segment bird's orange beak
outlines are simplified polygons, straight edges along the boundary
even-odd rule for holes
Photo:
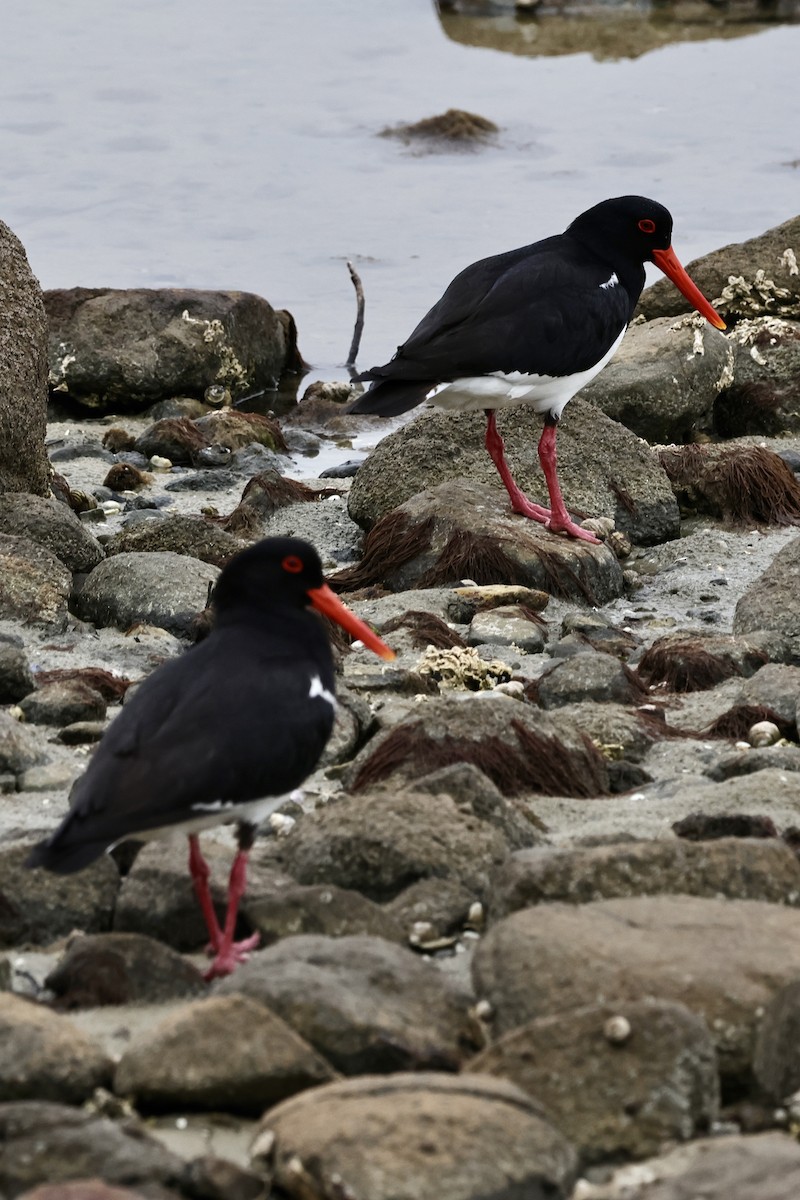
[[[670,246],[667,250],[652,250],[652,259],[659,268],[675,285],[694,308],[714,327],[721,330],[726,330],[726,324],[691,279]]]
[[[366,647],[385,660],[392,660],[396,657],[395,652],[378,637],[371,629],[343,604],[326,583],[317,588],[309,589],[308,594],[311,604],[318,612],[335,621],[355,638],[361,641]]]

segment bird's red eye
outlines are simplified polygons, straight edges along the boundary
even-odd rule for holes
[[[303,563],[301,558],[295,555],[287,555],[282,561],[281,565],[284,570],[291,573],[300,573],[303,569]]]
[[[653,219],[645,218],[638,221],[638,227],[643,233],[650,234],[655,233],[656,225]]]

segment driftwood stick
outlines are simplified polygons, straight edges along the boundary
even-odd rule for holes
[[[356,294],[357,304],[357,312],[352,341],[345,367],[354,368],[359,350],[364,324],[365,299],[361,280],[352,263],[347,260],[347,265]]]

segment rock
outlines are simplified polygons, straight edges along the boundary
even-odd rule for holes
[[[33,690],[35,686],[27,656],[21,642],[14,638],[0,635],[0,704],[12,704],[20,700]]]
[[[60,1104],[30,1101],[0,1105],[0,1192],[13,1197],[38,1184],[101,1177],[108,1184],[120,1183],[132,1188],[146,1187],[148,1196],[168,1197],[156,1188],[179,1187],[185,1171],[183,1160],[145,1132],[141,1126],[130,1120],[123,1124]]]
[[[417,705],[399,723],[377,734],[356,758],[343,779],[350,790],[360,791],[391,779],[409,781],[455,763],[468,761],[483,771],[506,797],[534,792],[550,795],[596,796],[608,793],[608,777],[605,762],[582,734],[566,722],[497,692],[473,695],[450,694],[426,699],[424,707]]]
[[[750,775],[760,770],[800,771],[800,747],[794,745],[772,746],[735,751],[722,757],[704,772],[711,779],[718,782],[741,776]]]
[[[672,632],[656,639],[639,660],[637,671],[643,683],[650,687],[663,683],[668,691],[687,692],[706,689],[734,676],[751,676],[765,664],[764,652],[745,638],[736,638],[699,630],[682,630]]]
[[[26,720],[34,724],[64,726],[76,721],[89,721],[105,718],[106,704],[99,692],[80,680],[68,680],[45,684],[28,694],[20,703],[20,708]]]
[[[514,913],[491,928],[478,945],[472,966],[477,997],[487,999],[493,1008],[495,1037],[533,1020],[615,997],[619,1002],[653,996],[682,1003],[705,1018],[717,1048],[723,1084],[740,1089],[750,1081],[753,1038],[761,1009],[783,985],[800,974],[800,913],[785,906],[752,901],[662,895],[597,901],[586,905],[546,904]]]
[[[135,451],[146,459],[167,459],[172,464],[186,465],[195,463],[200,452],[211,447],[211,440],[197,427],[196,422],[187,417],[167,417],[159,420],[147,428],[139,435],[134,444]]]
[[[244,897],[241,908],[243,917],[261,936],[261,945],[268,946],[285,937],[303,934],[319,934],[335,937],[364,934],[396,942],[405,941],[404,929],[392,914],[357,891],[327,884],[280,888],[271,896],[263,896],[254,901]]]
[[[0,1102],[27,1100],[47,1100],[66,1103],[80,1103],[92,1094],[95,1088],[106,1085],[110,1082],[112,1067],[110,1059],[87,1037],[68,1020],[31,1001],[8,993],[0,993]]]
[[[470,762],[456,762],[414,780],[414,791],[435,796],[448,795],[462,812],[470,812],[480,820],[494,826],[499,830],[510,847],[518,849],[536,844],[540,837],[539,827],[525,804],[512,798],[505,797],[484,773]]]
[[[146,1200],[144,1193],[126,1188],[118,1188],[107,1184],[99,1178],[77,1180],[66,1183],[44,1184],[22,1194],[20,1200]]]
[[[677,505],[665,475],[646,446],[631,432],[610,419],[586,401],[578,397],[570,403],[558,428],[559,477],[568,510],[579,515],[610,518],[636,542],[647,545],[677,536],[679,523]],[[350,515],[365,528],[421,491],[458,478],[468,478],[471,485],[492,487],[499,510],[510,516],[510,504],[484,446],[485,419],[482,414],[425,413],[382,439],[356,475],[349,497]],[[540,419],[531,411],[524,406],[502,413],[499,424],[514,477],[532,501],[549,504],[536,450],[541,431]],[[525,527],[525,518],[516,518],[516,525]]]
[[[457,880],[431,876],[417,881],[406,888],[385,906],[403,930],[406,940],[415,940],[420,928],[426,928],[430,934],[430,940],[444,938],[463,931],[475,902],[473,893]]]
[[[47,324],[40,287],[29,266],[23,246],[5,223],[0,222],[0,368],[2,387],[0,394],[0,492],[25,492],[44,497],[49,495],[49,465],[45,447],[47,394]]]
[[[64,954],[46,979],[45,986],[58,997],[60,1007],[69,1009],[86,1008],[108,1005],[155,1003],[177,997],[182,998],[207,994],[207,986],[199,971],[175,952],[154,939],[136,934],[109,934],[75,936],[70,939]]]
[[[733,349],[726,337],[700,317],[694,315],[677,320],[665,316],[631,326],[612,360],[603,371],[581,391],[582,398],[595,405],[610,418],[652,443],[685,443],[698,430],[711,429],[714,400],[727,379],[727,370],[733,360]]]
[[[81,618],[100,626],[113,625],[123,629],[138,623],[151,624],[180,635],[189,633],[196,615],[206,607],[210,588],[219,576],[219,569],[192,557],[171,552],[120,553],[103,561],[87,578],[83,589],[75,602],[76,611]]]
[[[0,533],[0,616],[22,621],[53,625],[65,621],[67,614],[67,604],[72,584],[71,573],[52,552],[26,538]]]
[[[138,1106],[161,1109],[202,1108],[256,1114],[301,1090],[331,1081],[337,1076],[330,1066],[284,1022],[257,1001],[240,995],[210,997],[179,1007],[154,1028],[147,1029],[122,1056],[114,1077],[115,1093],[135,1098]]]
[[[414,495],[373,527],[365,542],[363,562],[336,578],[348,588],[380,583],[396,591],[442,585],[457,585],[465,577],[482,584],[515,583],[591,604],[600,604],[622,593],[622,573],[618,561],[608,547],[552,535],[540,525],[510,512],[507,500],[499,487],[474,484],[460,477]]]
[[[95,744],[101,740],[106,728],[106,721],[75,721],[60,729],[58,735],[58,740],[64,744],[69,746]]]
[[[167,552],[187,556],[220,568],[235,554],[244,548],[245,543],[204,518],[175,514],[170,514],[153,522],[123,530],[109,538],[105,545],[106,555],[110,557],[123,553],[160,553]]]
[[[631,671],[609,655],[590,650],[586,650],[557,663],[546,671],[538,680],[536,690],[538,702],[544,709],[557,709],[569,704],[590,701],[603,703],[634,704],[645,698],[646,692]]]
[[[800,699],[800,666],[792,666],[780,663],[766,663],[742,685],[741,696],[744,702],[769,708],[785,721],[796,724],[798,700]]]
[[[795,978],[776,992],[765,1008],[759,1027],[754,1054],[754,1074],[760,1089],[770,1101],[781,1104],[800,1089],[800,980]]]
[[[15,946],[25,943],[48,944],[78,928],[86,932],[99,932],[109,929],[119,886],[119,873],[112,859],[104,856],[79,873],[64,876],[41,870],[29,870],[23,865],[32,847],[29,843],[25,845],[5,845],[0,851],[0,945]]]
[[[17,789],[21,792],[33,791],[38,792],[45,792],[69,790],[76,778],[81,772],[80,766],[73,761],[63,760],[43,764],[29,768],[20,774],[17,778]]]
[[[26,493],[8,493],[0,496],[0,533],[25,538],[50,550],[71,572],[88,572],[104,558],[104,551],[94,537],[88,532],[74,512],[64,502]]]
[[[223,384],[235,395],[272,387],[286,366],[290,348],[281,318],[264,299],[246,292],[184,289],[140,289],[78,288],[46,292],[45,299],[49,329],[50,386],[91,408],[143,408],[156,401],[178,395],[202,398],[209,384]]]
[[[736,322],[731,339],[735,345],[733,368],[726,380],[727,385],[716,398],[714,405],[714,429],[722,438],[730,438],[745,435],[777,435],[800,430],[800,407],[795,380],[800,372],[800,323],[769,316],[758,316]]]
[[[180,951],[194,951],[204,946],[208,939],[207,930],[193,890],[188,869],[188,844],[184,838],[153,841],[144,846],[124,880],[113,913],[114,932],[141,933],[157,938]],[[211,893],[220,919],[224,920],[228,879],[233,853],[209,838],[203,843],[203,854],[211,869]],[[270,897],[281,884],[273,863],[262,869],[255,851],[248,866],[248,901],[255,904],[263,893]],[[285,886],[292,886],[294,881],[287,877]]]
[[[278,509],[262,528],[267,536],[297,536],[309,541],[318,549],[325,573],[337,570],[344,564],[353,563],[360,557],[364,538],[362,530],[349,516],[346,504],[340,496],[335,495],[326,498],[322,497],[315,503],[294,503]]]
[[[680,839],[626,842],[597,846],[556,848],[543,846],[516,852],[496,870],[492,883],[491,917],[494,922],[514,911],[538,904],[559,901],[580,904],[611,897],[654,895],[666,893],[754,900],[800,905],[800,863],[790,848],[780,841],[730,837],[708,842],[691,842]]]
[[[588,701],[574,704],[565,704],[558,709],[558,717],[571,727],[580,730],[598,747],[610,766],[615,762],[622,760],[637,763],[643,761],[659,735],[658,726],[654,728],[641,706],[634,710],[628,707],[608,701],[601,704]]]
[[[553,1125],[572,1143],[583,1163],[625,1159],[640,1159],[656,1153],[670,1140],[684,1141],[709,1128],[718,1116],[719,1094],[715,1048],[704,1020],[679,1003],[647,999],[635,1001],[606,1002],[536,1019],[505,1035],[467,1064],[466,1071],[507,1079],[544,1106]]]
[[[279,864],[302,884],[324,884],[353,889],[374,901],[387,902],[415,881],[429,877],[458,880],[476,897],[486,898],[490,871],[507,855],[508,845],[500,832],[468,810],[461,810],[445,792],[433,797],[395,788],[354,796],[343,796],[301,819],[279,846]]]
[[[304,935],[286,938],[257,954],[231,977],[214,986],[218,996],[239,992],[269,1007],[343,1074],[433,1069],[456,1071],[470,1049],[480,1045],[479,1032],[469,1016],[470,995],[431,963],[419,960],[411,951],[378,938],[362,936],[335,938]]]
[[[27,769],[44,761],[47,757],[39,739],[34,732],[4,711],[0,711],[0,772],[10,772],[18,776]]]
[[[791,541],[778,552],[768,568],[740,597],[736,605],[733,622],[733,634],[746,635],[758,630],[776,630],[786,639],[795,664],[800,663],[800,590],[797,583],[800,572],[800,537]]]
[[[800,216],[794,217],[756,237],[720,248],[688,264],[687,271],[698,287],[724,316],[741,314],[751,316],[763,313],[779,315],[784,308],[795,310],[800,302],[800,276],[796,267],[797,248],[800,241]],[[642,293],[639,310],[649,319],[686,312],[692,307],[669,280],[660,280]],[[752,289],[740,288],[738,300],[734,294],[727,300],[717,299],[723,296],[731,275],[742,276]],[[752,288],[758,271],[763,271],[765,279],[773,281],[775,287]],[[783,289],[789,294],[783,298],[774,290]],[[795,260],[787,251],[794,251]]]
[[[575,1176],[576,1158],[570,1145],[542,1116],[540,1110],[518,1089],[505,1082],[478,1075],[446,1076],[416,1072],[376,1078],[369,1076],[317,1088],[273,1109],[264,1119],[253,1146],[274,1141],[275,1182],[287,1195],[315,1197],[356,1196],[377,1200],[483,1200],[518,1197],[527,1200],[566,1200]]]
[[[533,621],[517,606],[499,606],[493,609],[476,614],[471,623],[467,638],[469,645],[491,643],[497,645],[513,645],[526,653],[540,653],[544,648],[546,637],[541,625]]]
[[[241,412],[228,408],[210,413],[196,420],[195,425],[213,444],[224,446],[232,451],[241,449],[254,443],[262,445],[275,452],[285,452],[287,447],[279,426],[275,420],[261,413],[249,412]]]
[[[707,514],[734,526],[744,527],[755,525],[770,527],[794,525],[800,520],[800,483],[787,463],[776,453],[764,446],[736,444],[663,446],[657,457],[669,477],[683,515]]]
[[[794,1138],[784,1134],[772,1132],[749,1137],[729,1136],[696,1142],[649,1164],[657,1182],[647,1184],[644,1200],[678,1200],[756,1200],[794,1200],[800,1186],[800,1148]]]

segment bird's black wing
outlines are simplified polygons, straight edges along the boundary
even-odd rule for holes
[[[423,379],[439,382],[497,371],[561,376],[590,368],[607,352],[629,320],[639,294],[632,297],[603,260],[587,258],[586,249],[561,234],[528,247],[474,263],[459,274],[389,363],[364,373],[364,377],[378,381]]]
[[[258,646],[248,648],[248,657],[236,654],[229,637],[214,635],[179,659],[165,665],[143,682],[107,731],[87,770],[73,788],[70,811],[57,831],[32,854],[30,865],[44,865],[56,871],[78,870],[122,838],[183,823],[203,813],[199,807],[234,798],[239,802],[292,791],[314,768],[333,727],[333,706],[322,694],[312,695],[311,680],[320,675],[318,665],[286,655],[259,654]],[[246,662],[247,670],[226,671],[226,661]]]

